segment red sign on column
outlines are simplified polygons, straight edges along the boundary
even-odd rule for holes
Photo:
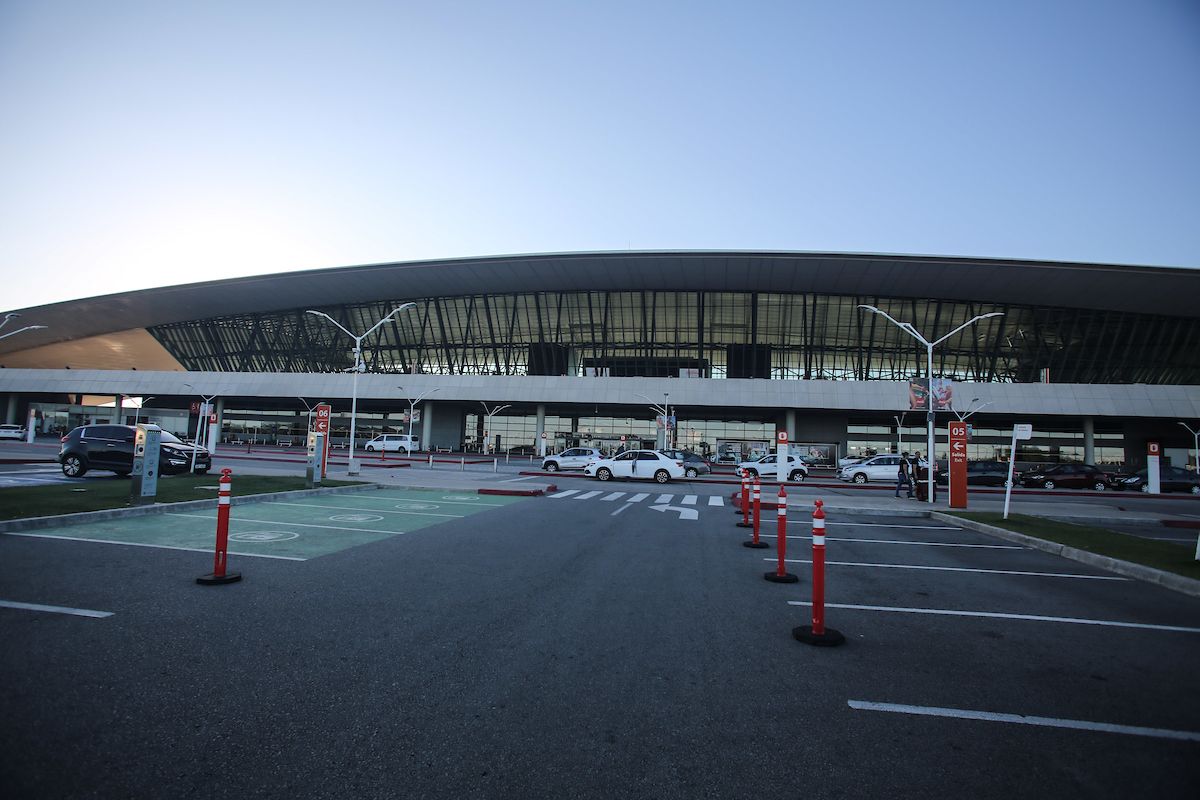
[[[315,407],[313,430],[314,432],[328,435],[331,410],[331,406],[322,404]]]
[[[967,423],[960,421],[956,421],[949,424],[949,481],[950,491],[949,506],[952,508],[967,509]]]
[[[1148,456],[1161,456],[1161,450],[1160,443],[1155,441],[1147,441],[1147,452]]]

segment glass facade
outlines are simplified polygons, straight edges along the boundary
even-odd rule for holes
[[[878,297],[764,293],[591,291],[499,294],[395,299],[321,309],[355,333],[367,330],[400,303],[415,300],[417,306],[384,324],[363,346],[369,372],[495,375],[586,375],[671,377],[688,370],[699,377],[856,380],[902,380],[925,373],[925,347],[882,317],[857,309],[860,304],[874,305],[933,339],[979,314],[998,311],[1005,315],[981,321],[934,350],[934,374],[962,381],[1097,383],[1200,384],[1200,320],[1109,311]],[[349,337],[324,320],[299,310],[229,316],[151,327],[150,331],[188,371],[316,372],[344,370],[353,364]]]

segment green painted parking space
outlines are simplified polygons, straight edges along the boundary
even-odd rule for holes
[[[300,495],[289,499],[234,505],[230,511],[228,554],[305,560],[478,514],[529,498],[475,495],[466,492],[394,489],[390,488],[335,495]],[[52,532],[39,532],[37,536],[212,552],[215,543],[217,510],[169,512],[162,515],[117,519],[62,528]]]

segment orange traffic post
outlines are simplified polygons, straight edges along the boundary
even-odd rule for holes
[[[227,572],[227,549],[231,491],[231,469],[223,467],[219,485],[217,529],[213,573],[196,578],[197,584],[210,585],[226,584],[242,580],[239,572]]]
[[[826,627],[824,623],[824,576],[825,554],[825,515],[823,509],[823,501],[818,499],[814,502],[816,507],[813,513],[813,587],[812,620],[811,626],[800,626],[793,629],[793,637],[799,641],[816,646],[836,646],[844,643],[845,639],[844,635],[833,629]]]
[[[758,477],[756,474],[753,480],[753,538],[749,541],[742,543],[746,547],[758,549],[766,548],[768,545],[764,542],[760,542],[759,532],[760,528],[761,492],[761,485]]]
[[[764,578],[769,581],[780,583],[795,583],[799,581],[797,576],[786,571],[785,564],[786,555],[787,497],[784,487],[781,483],[777,503],[777,567],[775,571],[765,573]]]
[[[741,522],[736,523],[738,527],[745,528],[750,528],[751,526],[749,515],[750,511],[750,479],[748,473],[743,472],[741,482],[741,513],[743,518]]]

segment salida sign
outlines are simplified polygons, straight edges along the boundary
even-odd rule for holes
[[[956,421],[949,424],[949,507],[967,509],[967,423],[960,421]]]

